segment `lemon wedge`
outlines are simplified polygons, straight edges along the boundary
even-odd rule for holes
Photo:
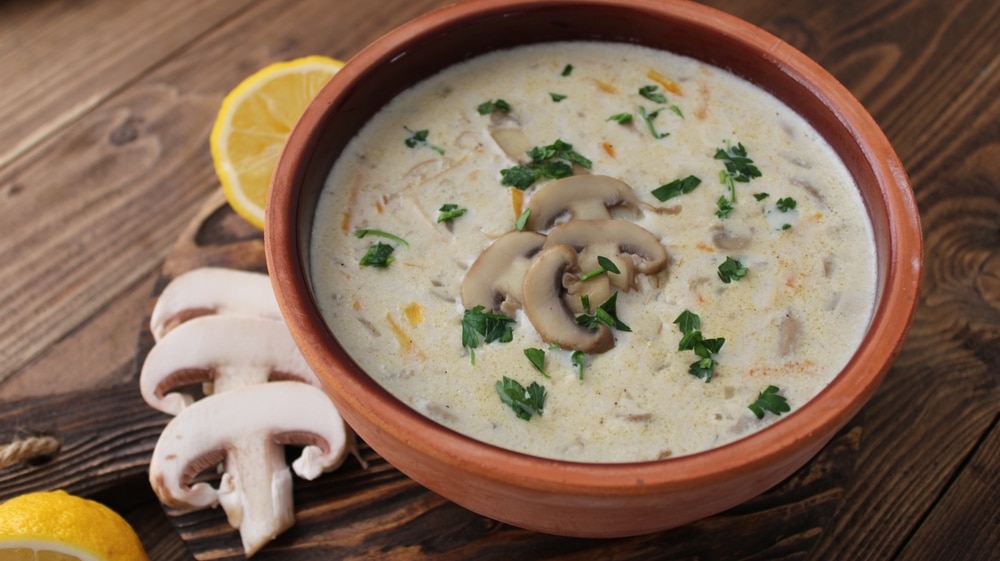
[[[282,148],[294,125],[316,94],[343,65],[342,61],[322,56],[309,56],[289,61],[272,64],[248,77],[229,93],[224,99],[210,135],[210,146],[214,167],[230,206],[242,217],[260,229],[264,229],[264,213],[271,176]]]
[[[148,561],[148,557],[139,538],[128,522],[111,509],[100,503],[58,490],[28,493],[11,499],[0,505],[0,561]]]

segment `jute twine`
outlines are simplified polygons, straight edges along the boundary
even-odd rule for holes
[[[18,437],[8,444],[0,446],[0,469],[2,469],[25,462],[52,456],[60,449],[60,441],[53,436],[39,435],[38,436]]]

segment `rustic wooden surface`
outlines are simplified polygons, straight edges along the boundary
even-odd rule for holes
[[[36,432],[59,431],[67,445],[49,462],[0,470],[0,499],[57,483],[115,506],[137,527],[153,560],[191,559],[191,554],[145,485],[144,466],[151,436],[165,419],[131,406],[137,339],[166,261],[205,202],[218,188],[208,155],[207,132],[223,95],[246,75],[270,62],[317,52],[346,59],[387,29],[445,2],[440,0],[300,1],[6,0],[0,1],[0,376],[0,440]],[[920,311],[898,362],[854,426],[823,453],[857,460],[837,477],[819,471],[786,483],[807,489],[810,476],[834,485],[814,502],[797,500],[812,493],[776,499],[775,513],[799,512],[801,524],[782,532],[755,532],[752,518],[769,513],[768,496],[713,521],[692,525],[631,550],[609,548],[604,558],[711,558],[843,560],[1000,559],[1000,172],[1000,4],[993,0],[847,0],[819,3],[802,0],[713,0],[705,2],[766,28],[817,60],[853,91],[881,125],[903,161],[915,189],[925,232],[926,264]],[[382,532],[383,544],[412,543],[410,550],[386,549],[393,557],[500,558],[528,549],[537,536],[488,524],[382,468],[385,480],[372,479],[395,490],[385,512],[410,504],[410,518],[396,521],[407,533]],[[342,526],[315,536],[346,555],[378,554],[379,541],[355,543]],[[534,558],[587,559],[595,543],[550,539]],[[733,515],[752,521],[722,540],[712,533]],[[337,495],[348,510],[381,506],[357,503],[358,495]],[[78,426],[107,422],[107,431],[79,435]],[[103,399],[122,404],[112,409],[88,408]],[[109,453],[116,463],[94,461]]]

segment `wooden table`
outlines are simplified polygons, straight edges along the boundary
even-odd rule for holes
[[[390,28],[446,2],[439,0],[230,0],[223,2],[139,0],[8,0],[0,3],[0,394],[0,437],[6,442],[26,430],[18,416],[21,407],[73,408],[73,401],[52,396],[120,387],[136,380],[135,348],[163,260],[204,202],[219,187],[211,166],[207,137],[222,96],[247,75],[270,62],[318,53],[345,59]],[[835,2],[748,0],[713,0],[705,2],[764,27],[816,59],[852,90],[882,126],[903,161],[915,189],[925,231],[926,265],[920,307],[903,353],[864,412],[855,470],[839,496],[839,507],[806,552],[784,554],[779,536],[750,558],[785,556],[815,560],[908,559],[1000,559],[1000,136],[1000,4],[994,0],[842,0]],[[153,559],[192,558],[141,476],[110,482],[95,465],[58,480],[59,484],[113,505],[137,527]],[[33,479],[31,465],[0,469],[0,497],[53,485],[52,479]],[[131,465],[138,474],[149,457],[138,456]]]

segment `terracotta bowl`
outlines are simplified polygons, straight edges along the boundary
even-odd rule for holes
[[[887,139],[859,102],[822,68],[777,37],[734,17],[691,2],[662,0],[481,0],[445,7],[391,31],[354,57],[316,97],[291,135],[273,177],[265,230],[267,259],[280,306],[298,344],[347,421],[372,448],[399,470],[433,491],[477,513],[527,529],[568,536],[605,537],[636,535],[675,527],[724,510],[756,496],[789,476],[816,454],[873,394],[901,348],[916,305],[922,256],[919,218],[907,177]],[[834,147],[856,179],[874,227],[878,266],[876,308],[866,338],[844,370],[818,397],[762,432],[707,452],[657,461],[622,464],[588,464],[544,459],[504,450],[463,436],[420,415],[382,389],[345,354],[322,320],[314,301],[307,254],[315,204],[328,172],[347,142],[374,113],[400,91],[448,65],[490,50],[538,41],[575,39],[626,41],[668,50],[726,68],[767,90],[803,115]]]

